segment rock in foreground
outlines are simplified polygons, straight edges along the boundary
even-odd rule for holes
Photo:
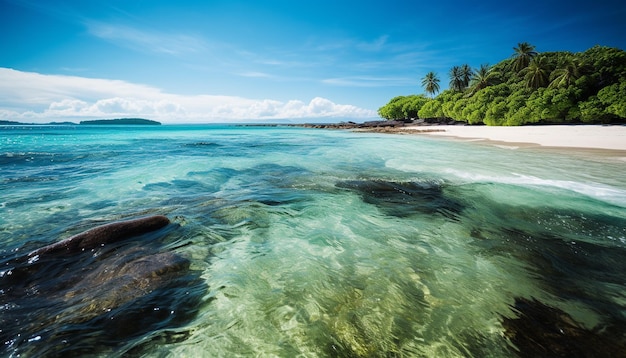
[[[155,332],[177,327],[189,321],[196,313],[202,296],[207,288],[197,272],[190,269],[190,261],[179,254],[166,250],[167,240],[178,227],[162,216],[149,217],[118,222],[100,226],[1,263],[3,268],[0,278],[0,340],[3,354],[34,356],[83,355],[117,350],[135,339],[154,337]]]

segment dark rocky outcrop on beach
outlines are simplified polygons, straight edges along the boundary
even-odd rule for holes
[[[131,340],[163,329],[177,327],[189,321],[196,313],[202,296],[207,288],[197,272],[190,269],[190,261],[181,255],[166,249],[168,236],[178,228],[162,215],[102,225],[66,239],[6,260],[1,258],[2,270],[0,277],[0,342],[3,342],[2,352],[12,355],[40,356],[81,355],[110,351]]]
[[[339,129],[355,129],[378,128],[383,128],[404,127],[411,122],[400,121],[386,120],[380,120],[378,121],[372,121],[360,123],[350,122],[330,123],[308,124],[302,124],[301,127],[312,128]]]
[[[395,133],[399,134],[412,133],[445,131],[442,129],[415,129],[415,127],[422,126],[451,125],[465,125],[465,123],[446,119],[437,119],[436,118],[426,120],[422,119],[414,120],[385,120],[369,121],[361,123],[351,122],[353,121],[334,123],[314,123],[292,124],[246,124],[237,126],[252,127],[297,127],[306,128],[327,129],[350,130],[367,132]],[[413,127],[409,130],[407,127]]]
[[[515,318],[504,318],[502,322],[507,337],[518,349],[520,357],[552,357],[556,358],[565,357],[571,358],[614,357],[624,357],[626,353],[626,344],[624,344],[624,335],[626,331],[616,332],[615,327],[605,327],[604,332],[586,329],[577,323],[571,316],[559,309],[547,306],[535,299],[517,298],[512,309],[520,315]]]

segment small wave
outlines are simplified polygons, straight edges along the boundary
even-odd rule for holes
[[[449,168],[446,172],[464,180],[472,182],[484,182],[506,184],[531,187],[546,187],[557,188],[574,192],[619,206],[626,207],[626,191],[624,190],[597,183],[586,183],[566,180],[548,179],[544,179],[534,176],[512,173],[512,176],[494,176],[465,172]]]
[[[184,144],[185,147],[214,147],[221,146],[220,144],[213,142],[199,141],[201,142],[197,142],[189,143]]]
[[[519,146],[503,145],[493,145],[496,147],[501,149],[516,150],[520,148]]]

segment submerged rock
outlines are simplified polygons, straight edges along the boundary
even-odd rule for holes
[[[108,260],[105,267],[94,270],[84,275],[80,281],[66,291],[60,299],[67,302],[80,307],[80,320],[87,320],[100,314],[104,311],[116,308],[140,296],[144,296],[167,284],[172,280],[185,274],[191,264],[188,259],[176,254],[167,252],[130,259],[123,257],[116,260]]]
[[[517,298],[513,309],[520,314],[517,318],[503,318],[502,324],[505,329],[505,334],[516,347],[521,357],[625,357],[626,347],[624,332],[617,332],[608,326],[601,330],[590,330],[583,327],[573,320],[571,316],[557,308],[550,307],[534,299]]]
[[[69,254],[76,253],[96,248],[100,246],[123,240],[128,238],[157,230],[170,224],[168,217],[157,215],[148,217],[131,220],[112,223],[100,226],[89,230],[61,241],[30,252],[27,256],[31,260],[43,255],[51,255],[63,253]]]
[[[434,182],[398,182],[379,180],[353,180],[338,183],[337,187],[353,190],[357,191],[362,197],[365,202],[376,205],[386,213],[393,216],[404,217],[418,213],[425,214],[441,214],[449,218],[455,219],[459,213],[463,210],[463,205],[458,201],[451,197],[447,196],[442,185]]]
[[[44,356],[91,354],[118,348],[136,338],[181,325],[190,320],[196,313],[202,296],[207,288],[197,272],[190,270],[190,260],[176,253],[163,250],[161,239],[175,228],[165,216],[151,216],[144,218],[113,223],[100,226],[2,263],[0,274],[0,339],[4,352],[10,355]]]
[[[583,321],[588,325],[621,328],[621,338],[615,338],[626,346],[626,318],[624,314],[624,273],[626,269],[626,247],[618,240],[626,234],[626,221],[624,217],[596,210],[576,210],[571,208],[553,207],[540,203],[538,207],[511,205],[495,202],[489,202],[478,212],[466,210],[467,220],[474,227],[471,232],[472,245],[478,248],[478,255],[520,263],[537,289],[559,300],[570,303],[576,309],[570,312],[574,318]],[[515,306],[531,308],[537,306],[519,299]],[[514,295],[523,296],[525,291],[519,290]],[[576,208],[577,204],[573,199],[570,205]],[[590,200],[585,198],[585,205]]]

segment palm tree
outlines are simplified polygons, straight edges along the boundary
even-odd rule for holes
[[[518,46],[513,48],[515,52],[514,52],[513,56],[514,60],[513,65],[513,71],[519,72],[530,64],[531,60],[539,54],[535,50],[535,46],[530,44],[526,42],[521,42],[523,43],[518,43]]]
[[[535,89],[542,87],[546,87],[549,78],[547,69],[548,65],[545,57],[537,57],[531,61],[529,65],[520,72],[520,73],[524,75],[524,79],[528,88]]]
[[[461,66],[461,70],[464,88],[468,87],[472,78],[473,74],[473,69],[467,64],[465,64]]]
[[[465,86],[464,85],[464,77],[461,66],[453,66],[450,71],[449,73],[450,79],[449,85],[453,90],[461,92]]]
[[[488,64],[481,64],[480,67],[474,70],[472,76],[470,83],[471,87],[470,96],[482,89],[485,88],[491,84],[494,76],[496,74]]]
[[[439,92],[440,87],[439,84],[440,81],[436,73],[431,71],[432,72],[427,73],[423,79],[422,80],[422,86],[424,87],[425,91],[431,94],[431,98],[433,97],[435,93]]]
[[[549,87],[554,88],[563,87],[567,87],[575,82],[580,76],[580,63],[572,58],[568,58],[565,63],[563,67],[554,70],[551,75],[551,82]]]

